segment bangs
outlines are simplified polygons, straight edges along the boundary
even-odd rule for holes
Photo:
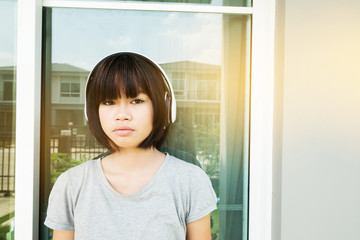
[[[112,61],[106,62],[100,66],[101,70],[99,73],[102,73],[101,76],[94,76],[94,78],[98,80],[95,83],[97,93],[96,102],[100,103],[107,100],[112,100],[125,97],[128,98],[134,98],[141,93],[146,93],[149,97],[151,96],[149,84],[149,79],[146,79],[145,74],[141,74],[143,66],[139,64],[131,58],[127,56],[119,56],[119,58],[125,58],[118,61],[121,59],[115,59]]]

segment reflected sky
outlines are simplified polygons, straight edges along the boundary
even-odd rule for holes
[[[16,26],[16,2],[11,0],[3,1],[5,0],[0,0],[0,66],[13,66],[15,62],[15,44],[16,46],[15,38],[16,30],[15,32]]]
[[[188,13],[137,11],[95,10],[65,9],[53,9],[53,35],[52,62],[61,63],[68,63],[89,70],[102,58],[112,53],[120,51],[135,51],[147,55],[155,61],[161,63],[186,60],[220,65],[221,61],[222,41],[222,14],[210,14]]]
[[[147,55],[155,61],[161,63],[186,60],[220,65],[222,48],[222,14],[182,13],[168,12],[132,11],[102,10],[70,9],[54,8],[53,13],[53,36],[52,63],[66,63],[89,70],[102,58],[112,53],[120,51],[135,51]],[[14,65],[16,56],[14,36],[16,32],[16,21],[15,17],[16,9],[15,1],[0,1],[0,66],[9,66]]]

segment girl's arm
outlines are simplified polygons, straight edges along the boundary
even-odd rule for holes
[[[74,240],[74,231],[63,231],[53,230],[53,240]]]
[[[200,219],[193,222],[187,224],[187,235],[186,239],[189,240],[211,240],[211,235],[210,218],[210,214],[208,214],[208,215]]]

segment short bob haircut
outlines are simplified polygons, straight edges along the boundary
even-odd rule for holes
[[[141,55],[135,53],[121,52],[108,56],[99,62],[94,68],[89,76],[86,89],[86,113],[90,129],[95,138],[104,146],[113,152],[118,151],[118,147],[104,132],[101,125],[99,117],[99,104],[107,100],[111,100],[123,97],[130,98],[134,98],[140,93],[144,93],[148,95],[152,102],[154,111],[153,118],[153,128],[149,136],[142,141],[138,147],[145,149],[153,147],[160,148],[167,134],[169,125],[168,116],[169,113],[164,98],[166,92],[171,97],[170,90],[165,81],[165,77],[160,69],[152,61]],[[125,93],[125,97],[120,95]]]

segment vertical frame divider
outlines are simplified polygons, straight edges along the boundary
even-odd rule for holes
[[[52,8],[43,7],[42,38],[42,76],[41,99],[42,97],[41,106],[41,140],[40,157],[40,191],[39,204],[40,210],[39,217],[40,221],[39,232],[39,240],[49,240],[49,230],[43,223],[46,218],[48,198],[51,190],[51,159],[51,138],[49,129],[51,129],[51,91],[52,53],[51,49],[52,43]]]
[[[249,199],[249,240],[271,240],[272,212],[272,175],[273,153],[273,138],[274,84],[274,42],[275,20],[275,6],[276,0],[254,0],[253,5],[252,49],[251,86],[251,109],[250,142]]]
[[[17,76],[16,99],[16,160],[15,164],[16,168],[15,195],[15,240],[38,239],[38,232],[39,224],[38,220],[39,210],[39,184],[40,134],[41,72],[41,38],[42,4],[41,0],[18,0],[17,43]]]

